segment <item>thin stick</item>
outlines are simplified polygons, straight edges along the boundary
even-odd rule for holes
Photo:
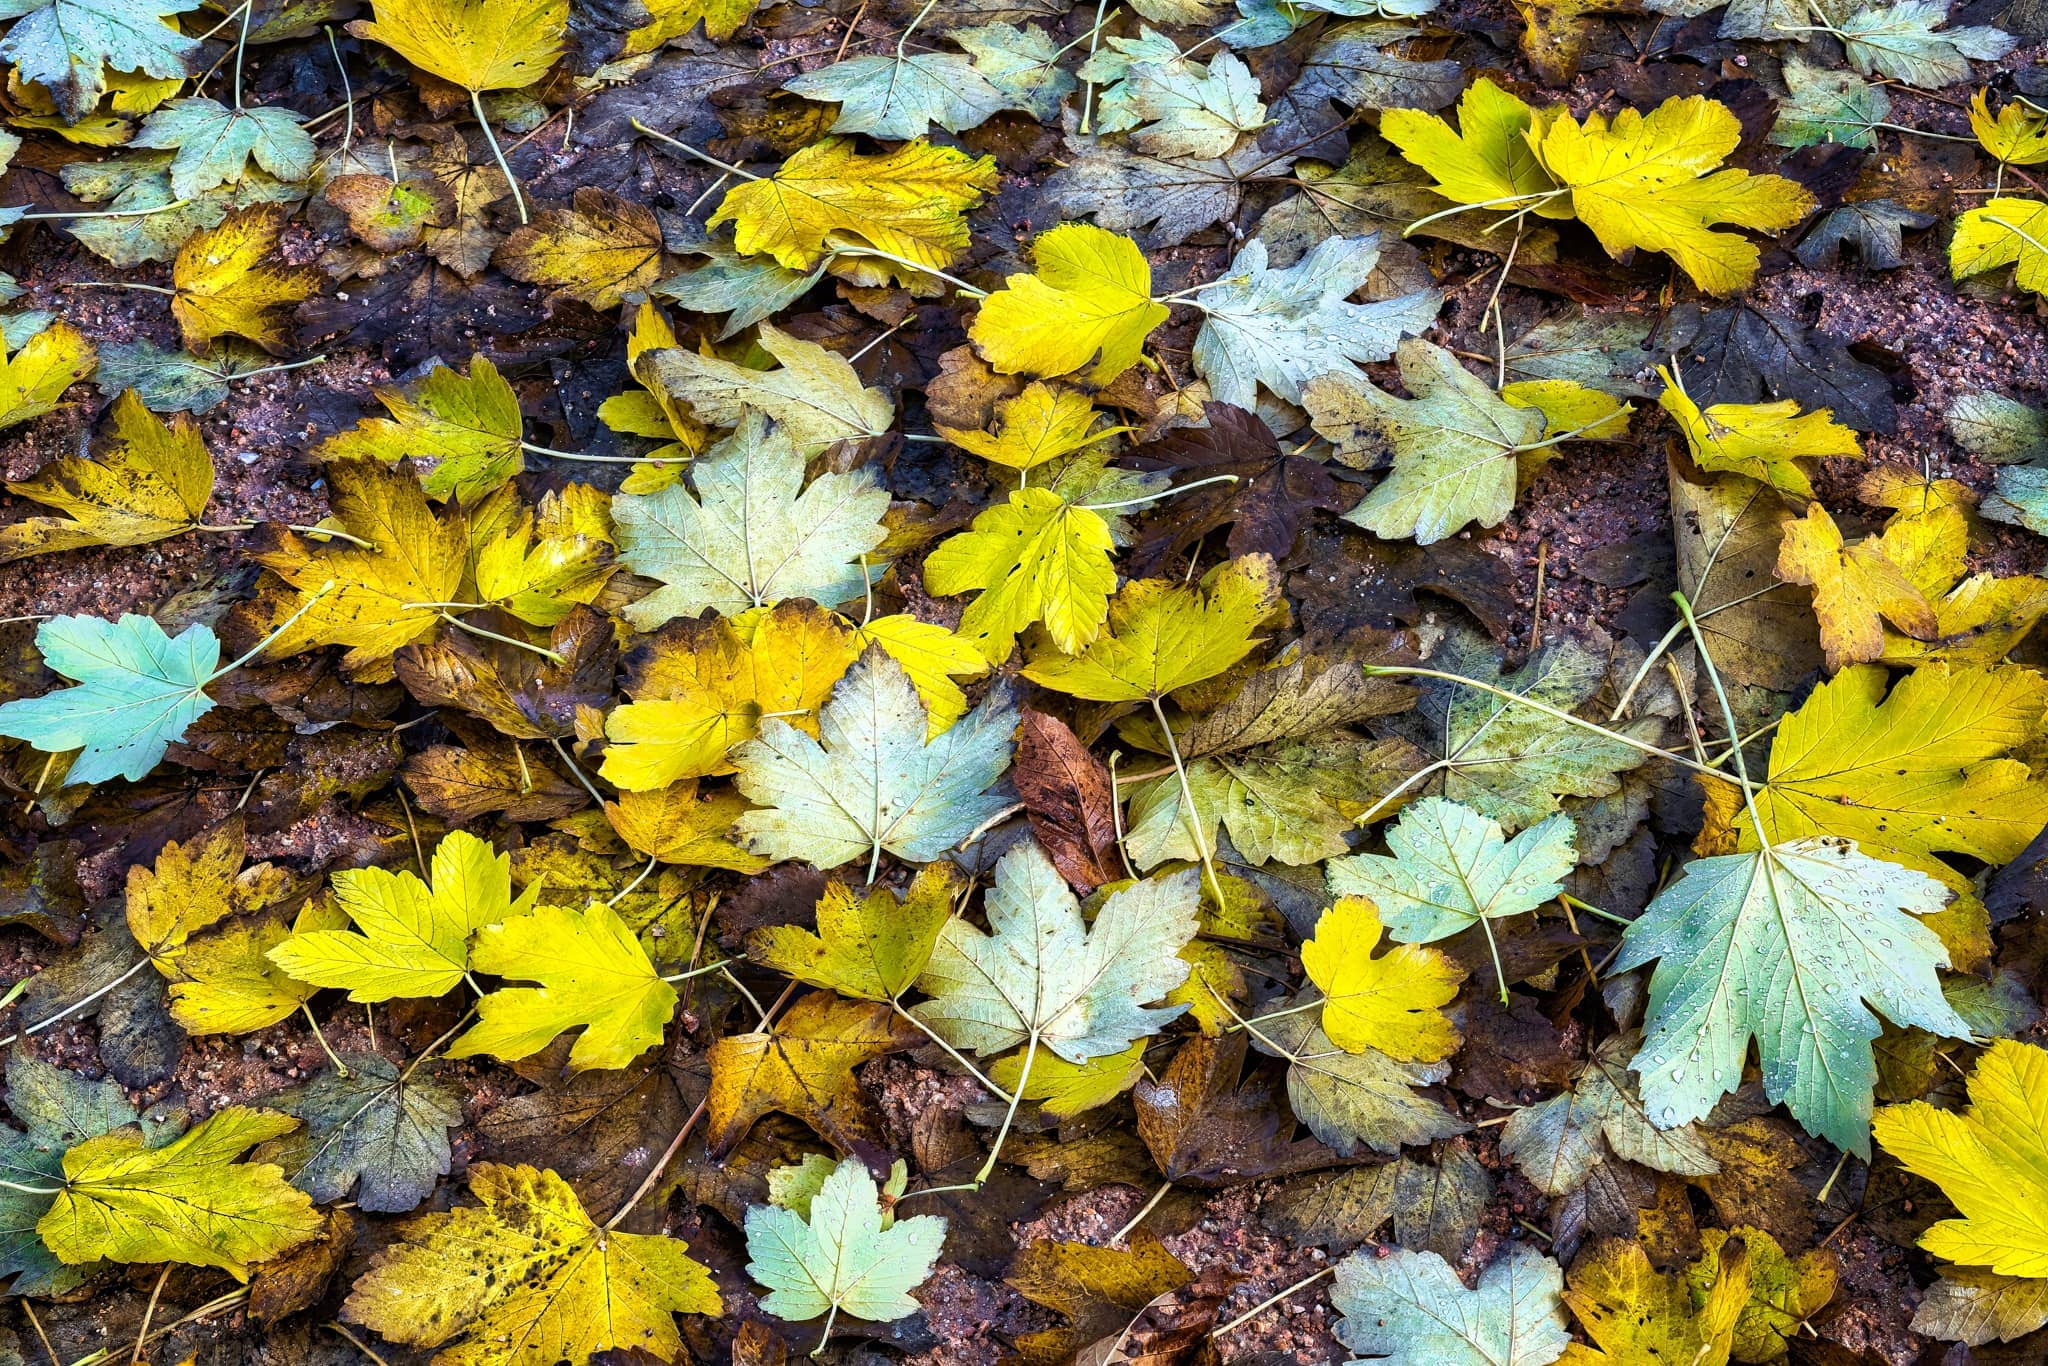
[[[550,742],[559,757],[579,783],[600,807],[604,806],[604,800],[588,777],[575,762],[558,737],[550,736]],[[655,860],[650,859],[649,867],[625,889],[618,893],[621,897],[638,885],[651,871]]]
[[[1145,1218],[1149,1216],[1175,1184],[1169,1180],[1162,1184],[1152,1196],[1123,1227],[1118,1230],[1108,1241],[1112,1244],[1121,1243],[1138,1228]]]
[[[199,685],[201,689],[254,659],[284,634],[302,618],[322,599],[337,586],[336,581],[330,578],[296,611],[243,655],[212,673]]]
[[[1210,477],[1162,490],[1156,493],[1100,504],[1080,504],[1075,506],[1088,510],[1099,512],[1148,504],[1201,487],[1221,483],[1235,483],[1239,481],[1239,475],[1224,474]]]
[[[27,1299],[23,1298],[19,1301],[53,1366],[63,1366],[50,1340],[31,1304]]]
[[[1335,1266],[1326,1266],[1261,1302],[1250,1310],[1211,1332],[1210,1337],[1214,1339],[1230,1333],[1301,1290],[1334,1273]]]
[[[351,1074],[348,1068],[334,1051],[325,1037],[307,1002],[302,1001],[301,1010],[319,1046],[334,1068],[339,1077],[348,1078]]]
[[[338,1334],[378,1366],[389,1366],[388,1362],[339,1322],[330,1321],[323,1326]]]
[[[525,226],[529,221],[528,211],[520,187],[509,166],[482,107],[480,91],[472,90],[472,105],[499,168],[508,181],[521,224]]]
[[[695,158],[728,173],[749,181],[756,181],[764,178],[738,166],[715,157],[693,146],[652,128],[635,118],[629,121],[635,130],[678,149]]]
[[[146,1306],[139,1331],[131,1354],[131,1366],[137,1366],[141,1361],[149,1330],[160,1296],[171,1270],[171,1265],[166,1264],[158,1277]],[[239,64],[237,70],[239,77]]]
[[[1202,821],[1196,806],[1183,761],[1159,697],[1155,693],[1149,699],[1156,718],[1166,740],[1186,812],[1186,824],[1220,909],[1228,904],[1213,863]]]
[[[145,956],[116,978],[79,1000],[41,1021],[1,1040],[0,1046],[7,1046],[21,1039],[38,1033],[86,1007],[120,986],[149,964],[149,959]]]
[[[473,625],[444,610],[438,614],[441,620],[459,629],[482,638],[489,639],[537,654],[549,659],[558,666],[566,663],[564,657],[557,652],[516,638]]]
[[[987,1090],[1003,1102],[1013,1102],[1014,1098],[1010,1092],[995,1083],[957,1049],[937,1034],[920,1019],[903,1007],[898,999],[891,998],[890,1004],[893,1011],[920,1031],[970,1074]]]

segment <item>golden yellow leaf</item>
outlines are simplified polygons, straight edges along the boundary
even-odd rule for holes
[[[317,291],[323,276],[314,266],[292,266],[272,261],[289,214],[282,205],[264,204],[232,213],[217,226],[193,235],[178,252],[173,265],[174,296],[170,305],[187,349],[202,355],[209,353],[214,339],[225,336],[245,337],[274,354],[285,354],[291,347],[294,308]]]
[[[1434,191],[1456,204],[1514,209],[1532,200],[1535,213],[1549,218],[1570,218],[1571,210],[1555,193],[1559,186],[1538,159],[1532,145],[1546,127],[1568,113],[1561,106],[1538,111],[1485,77],[1474,82],[1459,99],[1456,131],[1442,117],[1409,108],[1391,108],[1382,114],[1381,134],[1402,152],[1406,159],[1435,177]]]
[[[629,32],[622,55],[628,57],[654,52],[676,38],[686,36],[702,19],[708,37],[721,42],[731,37],[751,16],[760,0],[644,0],[644,8],[652,17],[650,22]]]
[[[603,777],[625,790],[651,791],[683,779],[733,772],[725,756],[734,746],[758,736],[763,716],[778,716],[809,734],[817,734],[817,710],[859,653],[850,631],[832,614],[808,602],[788,600],[760,614],[744,633],[725,617],[679,618],[668,623],[628,655],[625,690],[632,699],[607,717]]]
[[[276,575],[267,592],[260,591],[255,608],[266,627],[280,623],[318,594],[320,600],[271,644],[270,652],[279,657],[327,644],[349,646],[343,669],[359,681],[382,682],[394,677],[393,652],[434,630],[442,615],[441,603],[458,602],[467,556],[467,528],[459,513],[439,519],[407,467],[389,468],[375,462],[349,461],[330,465],[327,471],[334,521],[367,546],[336,540],[322,545],[290,531],[279,531],[275,545],[252,556]]]
[[[1847,546],[1827,509],[1814,502],[1803,519],[1787,523],[1777,562],[1778,577],[1792,583],[1812,585],[1823,650],[1831,671],[1879,658],[1884,650],[1884,621],[1918,640],[1932,637],[1939,626],[1933,608],[1901,562],[1915,547],[1909,541],[1893,542],[1890,531]]]
[[[1130,1089],[1145,1074],[1144,1056],[1151,1039],[1140,1039],[1122,1051],[1095,1056],[1081,1063],[1073,1063],[1044,1050],[1034,1057],[1029,1077],[1022,1075],[1023,1052],[1014,1052],[997,1059],[987,1068],[991,1081],[1014,1092],[1022,1081],[1024,1099],[1040,1103],[1043,1112],[1056,1118],[1067,1118],[1108,1103]]]
[[[504,486],[470,511],[469,538],[474,597],[463,600],[490,603],[535,626],[553,626],[580,604],[591,603],[601,594],[615,567],[609,495],[588,485],[572,484],[544,495],[535,509],[526,509],[511,486]]]
[[[1573,1264],[1563,1299],[1596,1346],[1573,1343],[1559,1360],[1566,1366],[1639,1366],[1643,1363],[1667,1363],[1671,1366],[1727,1366],[1739,1319],[1751,1297],[1750,1264],[1742,1241],[1726,1243],[1716,1258],[1716,1276],[1696,1294],[1683,1276],[1658,1271],[1640,1245],[1609,1237],[1584,1251]]]
[[[967,712],[967,698],[955,677],[974,678],[988,672],[992,664],[972,642],[950,630],[905,614],[895,614],[868,621],[854,630],[856,656],[872,644],[878,645],[901,666],[927,708],[927,740],[943,732]]]
[[[493,260],[512,278],[545,286],[552,290],[550,299],[573,299],[601,311],[616,309],[629,298],[642,298],[667,272],[661,229],[651,209],[592,187],[577,188],[570,208],[544,210],[531,225],[519,228],[500,247]]]
[[[1666,385],[1658,404],[1676,420],[1696,462],[1703,470],[1743,474],[1803,500],[1813,497],[1812,481],[1797,462],[1803,458],[1862,455],[1855,431],[1837,423],[1829,409],[1802,414],[1795,400],[1756,404],[1715,403],[1702,410],[1684,389],[1682,379],[1662,366],[1657,372]]]
[[[214,482],[214,466],[193,422],[180,414],[169,423],[148,411],[134,391],[125,391],[111,409],[112,439],[97,458],[59,457],[27,480],[7,483],[7,490],[63,512],[65,517],[37,516],[0,528],[0,563],[28,556],[89,546],[134,546],[178,535],[201,524]]]
[[[486,357],[473,356],[467,375],[439,364],[410,393],[388,386],[372,391],[391,416],[364,418],[352,429],[335,434],[315,448],[315,457],[324,461],[358,458],[379,460],[390,466],[408,458],[432,462],[421,482],[430,497],[469,502],[497,488],[523,468],[523,420],[514,391]]]
[[[942,542],[925,560],[924,574],[927,591],[943,596],[979,591],[962,616],[960,631],[993,665],[1007,660],[1020,630],[1042,620],[1054,644],[1065,653],[1077,653],[1096,639],[1109,612],[1109,596],[1116,582],[1111,531],[1100,513],[1070,503],[1049,489],[1024,487],[977,515],[971,529]]]
[[[472,92],[523,88],[541,80],[561,54],[569,13],[569,0],[374,0],[374,20],[351,22],[347,29],[356,36],[384,44],[416,67]]]
[[[1095,429],[1098,412],[1086,394],[1064,386],[1035,381],[1018,394],[1001,402],[996,409],[996,429],[993,433],[938,425],[936,430],[954,444],[996,464],[1022,471],[1031,470],[1133,428],[1121,425]]]
[[[169,988],[171,1018],[190,1035],[241,1034],[267,1028],[298,1012],[322,988],[293,978],[268,955],[292,935],[345,928],[348,919],[331,898],[322,896],[309,901],[289,925],[277,911],[235,920],[189,942],[176,957],[177,978]]]
[[[2009,100],[1993,118],[1988,105],[1988,90],[1980,89],[1972,99],[1969,110],[1971,127],[1979,142],[1990,155],[2005,165],[2034,165],[2048,161],[2048,114],[2022,100]]]
[[[970,337],[983,357],[1000,373],[1029,373],[1047,377],[1066,375],[1090,366],[1088,379],[1104,385],[1136,363],[1148,334],[1169,316],[1168,308],[1151,298],[1151,266],[1134,241],[1088,223],[1065,223],[1040,235],[1033,244],[1035,273],[1009,276],[1004,288],[986,297],[970,328]]]
[[[92,372],[97,362],[92,344],[71,325],[59,320],[40,332],[9,357],[4,341],[0,341],[0,428],[15,425],[55,411],[63,391]]]
[[[266,861],[244,869],[245,823],[237,813],[188,842],[167,842],[153,866],[135,865],[128,870],[126,889],[126,921],[138,947],[168,976],[175,971],[175,959],[190,936],[229,916],[267,905],[279,898],[289,885],[288,874]]]
[[[706,227],[732,221],[736,248],[749,255],[768,254],[787,269],[808,270],[839,246],[866,246],[937,269],[952,264],[969,245],[969,230],[963,214],[998,185],[999,175],[993,157],[977,157],[918,139],[878,157],[859,154],[851,138],[828,138],[796,151],[773,177],[749,181],[730,190]],[[873,266],[858,283],[882,283],[892,276],[915,278],[917,271],[868,258]]]
[[[615,831],[633,850],[659,861],[676,865],[724,868],[745,875],[768,868],[770,860],[748,853],[731,839],[731,825],[749,806],[737,792],[725,787],[699,795],[699,785],[693,780],[686,780],[648,792],[624,791],[617,802],[605,804],[605,813]]]
[[[940,932],[967,888],[964,876],[951,863],[939,862],[921,868],[902,898],[886,887],[873,888],[863,899],[837,879],[827,884],[816,906],[817,933],[790,924],[753,931],[747,939],[750,960],[803,981],[853,998],[887,1002],[899,998],[923,973]]]
[[[1458,1047],[1460,1035],[1441,1009],[1455,998],[1465,969],[1443,952],[1420,944],[1401,944],[1376,957],[1385,935],[1377,907],[1368,897],[1347,895],[1322,914],[1313,937],[1302,945],[1303,969],[1323,992],[1322,1029],[1334,1045],[1354,1054],[1371,1048],[1402,1062],[1436,1062],[1450,1056]]]
[[[778,1110],[796,1116],[845,1153],[882,1143],[879,1116],[853,1076],[853,1069],[883,1054],[924,1044],[925,1035],[883,1003],[841,1000],[821,990],[800,998],[772,1030],[730,1035],[716,1041],[707,1052],[711,1074],[706,1145],[713,1157],[729,1152],[759,1117]]]

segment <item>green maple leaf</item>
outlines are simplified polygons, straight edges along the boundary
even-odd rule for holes
[[[131,141],[131,147],[177,151],[169,167],[172,189],[182,199],[242,180],[249,159],[282,182],[304,181],[312,172],[318,153],[314,141],[302,126],[302,116],[286,108],[231,108],[213,99],[191,97],[174,100],[149,116]]]
[[[301,1119],[304,1127],[267,1147],[264,1157],[282,1167],[291,1183],[323,1205],[349,1198],[352,1191],[358,1208],[375,1213],[407,1213],[432,1194],[437,1178],[450,1172],[449,1132],[462,1123],[461,1097],[455,1089],[433,1078],[426,1070],[404,1069],[378,1054],[350,1050],[339,1055],[349,1071],[345,1075],[330,1068],[298,1086],[268,1098],[269,1104]]]
[[[420,480],[429,497],[473,502],[503,484],[523,468],[523,418],[513,388],[486,357],[475,356],[466,374],[438,364],[410,396],[395,389],[381,388],[375,394],[391,416],[368,418],[324,441],[315,452],[318,459],[374,458],[390,466],[408,458],[431,460],[432,467]]]
[[[1571,1346],[1561,1299],[1562,1273],[1555,1261],[1517,1242],[1483,1271],[1475,1289],[1467,1289],[1455,1270],[1436,1253],[1397,1248],[1386,1254],[1371,1246],[1357,1250],[1338,1265],[1330,1300],[1345,1317],[1334,1332],[1354,1352],[1383,1359],[1383,1366],[1547,1366]]]
[[[998,862],[986,903],[990,933],[957,919],[947,922],[918,986],[931,997],[912,1011],[949,1043],[987,1055],[1030,1042],[1076,1064],[1126,1049],[1136,1040],[1156,1033],[1187,1008],[1150,1006],[1186,981],[1189,965],[1178,956],[1197,931],[1198,873],[1191,869],[1130,885],[1108,897],[1090,925],[1082,919],[1078,902],[1041,847],[1034,841],[1017,845]]]
[[[1866,82],[1853,72],[1808,64],[1794,54],[1788,56],[1782,70],[1789,97],[1781,103],[1769,140],[1775,145],[1796,148],[1830,141],[1865,150],[1876,146],[1877,126],[1890,118],[1891,101],[1883,87]]]
[[[1878,1079],[1870,1042],[1879,1034],[1878,1012],[1893,1022],[1952,1037],[1969,1037],[1970,1028],[1943,996],[1935,970],[1950,961],[1937,935],[1916,918],[1942,910],[1948,895],[1939,882],[1922,873],[1868,856],[1847,840],[1820,837],[1792,840],[1752,852],[1694,860],[1626,931],[1614,969],[1622,972],[1654,961],[1643,1047],[1632,1060],[1651,1122],[1667,1127],[1699,1120],[1740,1083],[1750,1041],[1756,1040],[1765,1092],[1812,1132],[1867,1159],[1873,1090]]]
[[[691,467],[696,496],[679,483],[647,495],[617,495],[613,504],[622,561],[635,572],[660,581],[664,586],[623,610],[636,629],[648,631],[677,616],[695,615],[709,608],[728,615],[796,596],[831,605],[862,595],[868,579],[860,561],[885,538],[881,518],[891,498],[868,471],[823,474],[804,487],[804,459],[783,427],[770,428],[759,414],[749,414],[736,431]]]
[[[135,782],[146,776],[193,722],[216,705],[203,688],[218,676],[219,642],[208,627],[194,623],[173,639],[151,618],[126,613],[117,622],[89,616],[57,616],[39,626],[35,640],[46,664],[78,685],[0,706],[0,735],[26,741],[46,754],[79,751],[66,775],[66,783],[98,783],[119,775]]]
[[[780,363],[777,369],[761,370],[679,348],[664,348],[650,354],[662,390],[688,406],[699,420],[720,428],[741,427],[753,409],[768,416],[807,459],[836,442],[883,435],[890,430],[895,411],[894,400],[883,390],[864,387],[856,370],[845,357],[764,323],[757,330],[757,344]]]
[[[1326,872],[1333,894],[1369,896],[1378,906],[1391,938],[1425,944],[1453,935],[1479,923],[1526,913],[1554,898],[1578,861],[1573,846],[1574,827],[1570,818],[1557,814],[1507,840],[1498,823],[1454,802],[1431,796],[1407,808],[1386,838],[1393,855],[1362,854],[1331,860]]]
[[[808,1218],[792,1209],[757,1204],[745,1217],[749,1275],[770,1290],[760,1301],[765,1312],[796,1322],[842,1313],[871,1322],[888,1322],[918,1312],[920,1305],[908,1294],[928,1278],[945,1240],[946,1220],[928,1215],[897,1220],[885,1227],[876,1184],[858,1159],[848,1158],[840,1163],[808,1199]],[[824,1334],[829,1339],[832,1324],[829,1317]]]
[[[1863,7],[1834,30],[1843,42],[1847,59],[1859,73],[1886,76],[1923,89],[1934,89],[1971,80],[1970,59],[1997,60],[2012,50],[2019,40],[1995,27],[1981,25],[1935,31],[1947,18],[1947,6],[1928,0],[1898,0],[1894,3]]]
[[[928,742],[926,709],[901,665],[875,645],[840,680],[820,715],[817,739],[779,719],[766,720],[758,737],[731,751],[740,792],[762,809],[744,812],[734,828],[752,852],[777,860],[804,859],[825,870],[867,856],[871,874],[883,850],[911,862],[931,862],[1008,805],[1004,797],[987,792],[1009,765],[1017,714],[1006,692],[999,690],[968,715]]]
[[[71,1266],[56,1258],[43,1243],[36,1227],[56,1197],[38,1193],[62,1182],[64,1151],[82,1141],[140,1122],[146,1143],[159,1144],[176,1135],[179,1126],[140,1116],[119,1085],[111,1080],[93,1081],[18,1051],[7,1060],[6,1105],[25,1131],[0,1127],[0,1178],[14,1185],[0,1188],[0,1277],[13,1277],[9,1288],[14,1295],[56,1296],[82,1285],[95,1268],[91,1265]]]
[[[306,1195],[288,1185],[276,1165],[234,1161],[247,1148],[295,1128],[298,1121],[276,1112],[231,1105],[172,1142],[151,1149],[139,1127],[124,1127],[74,1145],[63,1158],[64,1186],[36,1226],[46,1245],[63,1261],[75,1264],[102,1259],[124,1262],[174,1262],[222,1269],[245,1281],[251,1267],[315,1237],[323,1220]]]
[[[1692,1124],[1660,1128],[1649,1122],[1635,1081],[1628,1073],[1628,1058],[1640,1047],[1641,1035],[1631,1029],[1599,1043],[1569,1089],[1548,1100],[1513,1112],[1501,1134],[1500,1153],[1513,1160],[1537,1187],[1550,1196],[1562,1196],[1583,1185],[1599,1164],[1611,1156],[1656,1170],[1696,1176],[1715,1174],[1721,1168]]]
[[[1402,342],[1397,355],[1402,381],[1412,398],[1397,398],[1350,372],[1320,375],[1303,386],[1302,395],[1316,431],[1337,444],[1337,459],[1362,468],[1391,451],[1392,471],[1343,519],[1386,538],[1410,538],[1427,546],[1469,525],[1496,526],[1513,510],[1520,453],[1541,443],[1545,424],[1541,412],[1508,403],[1447,351],[1420,340]]]
[[[615,910],[603,902],[593,902],[583,911],[548,905],[480,931],[471,958],[477,970],[540,983],[539,987],[500,988],[480,1000],[478,1024],[450,1046],[449,1057],[488,1055],[512,1061],[533,1055],[566,1030],[584,1028],[569,1056],[572,1069],[621,1068],[661,1040],[678,998],[674,987],[662,980],[641,944]]]
[[[1286,1083],[1291,1110],[1316,1138],[1347,1157],[1364,1148],[1387,1154],[1468,1131],[1471,1126],[1421,1089],[1444,1082],[1451,1074],[1449,1061],[1425,1062],[1401,1061],[1371,1046],[1353,1053],[1336,1047],[1320,1024],[1322,1011],[1295,1009],[1319,999],[1311,987],[1294,999],[1280,998],[1253,1020],[1253,1045],[1259,1052],[1288,1059]]]
[[[856,57],[800,75],[784,83],[783,90],[814,100],[839,103],[840,110],[830,132],[841,135],[864,133],[888,141],[908,141],[925,135],[933,124],[955,134],[977,127],[1002,108],[1027,107],[985,78],[969,58],[956,53],[906,52]]]
[[[160,78],[186,77],[202,45],[165,22],[168,16],[197,8],[199,0],[0,0],[0,20],[17,20],[0,41],[0,56],[15,63],[19,78],[46,86],[62,115],[75,122],[94,110],[105,88],[105,70],[138,71]]]
[[[1220,157],[1231,151],[1244,135],[1263,126],[1266,115],[1258,81],[1239,57],[1225,52],[1206,66],[1183,58],[1176,46],[1148,30],[1137,40],[1110,39],[1113,49],[1098,54],[1080,73],[1093,81],[1116,80],[1102,96],[1098,124],[1104,132],[1132,131],[1132,141],[1144,151],[1157,156]]]

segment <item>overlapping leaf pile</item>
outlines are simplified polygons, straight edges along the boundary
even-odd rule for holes
[[[2038,406],[2048,274],[2048,96],[2040,5],[1652,0],[1184,0],[757,3],[753,0],[12,0],[0,9],[4,108],[0,560],[0,975],[9,1017],[0,1145],[0,1359],[536,1365],[898,1354],[933,1363],[1381,1359],[1404,1363],[2037,1362],[2048,1356],[2048,1052],[2038,1040],[2048,941],[2048,677],[2032,633],[2048,607],[2048,414]],[[1917,307],[2009,339],[1988,371],[1895,333]]]

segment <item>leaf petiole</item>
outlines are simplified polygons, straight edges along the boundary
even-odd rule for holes
[[[215,671],[203,680],[196,691],[200,690],[251,661],[287,632],[321,600],[338,586],[335,580],[329,579],[290,616],[243,655]]]
[[[521,224],[525,226],[529,221],[528,210],[519,185],[510,168],[482,106],[480,91],[472,90],[472,105],[486,139],[492,151],[498,167],[508,182]]]
[[[1149,504],[1202,487],[1219,483],[1235,483],[1240,481],[1240,477],[1232,474],[1223,474],[1209,477],[1149,494],[1107,503],[1074,505],[1084,510],[1100,512]]]

